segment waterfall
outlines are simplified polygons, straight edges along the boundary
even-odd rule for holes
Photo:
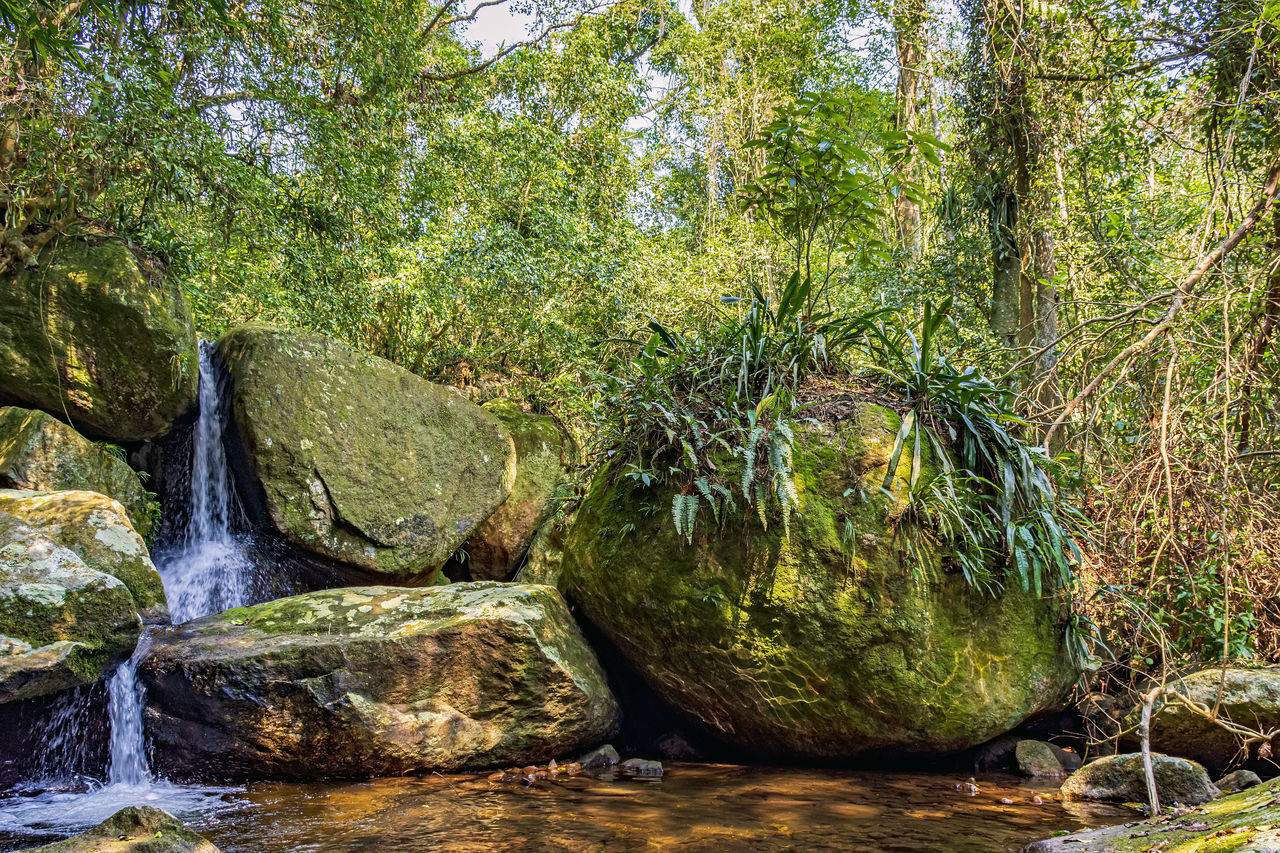
[[[212,342],[202,341],[199,346],[199,415],[193,431],[187,524],[178,543],[156,560],[164,583],[172,622],[178,623],[248,603],[252,565],[232,527],[232,485],[223,447],[225,374],[217,360],[216,350]]]
[[[135,787],[145,787],[151,780],[145,749],[142,713],[145,700],[144,690],[137,678],[137,662],[145,652],[145,637],[131,658],[120,664],[108,684],[109,704],[108,708],[110,727],[108,784]]]

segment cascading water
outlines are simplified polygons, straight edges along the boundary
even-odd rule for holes
[[[145,639],[129,660],[119,665],[108,684],[110,730],[108,784],[142,788],[149,784],[151,780],[145,749],[142,712],[146,694],[137,679],[137,662],[145,650]]]
[[[212,342],[202,341],[199,348],[199,415],[193,431],[189,495],[189,514],[186,528],[176,546],[159,556],[157,566],[164,582],[172,622],[178,623],[248,603],[253,566],[232,526],[232,486],[222,441],[224,426],[221,400],[223,373],[216,361],[216,351]]]

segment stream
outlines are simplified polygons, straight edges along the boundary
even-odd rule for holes
[[[513,850],[624,851],[656,849],[758,851],[805,850],[900,851],[950,853],[1012,851],[1060,830],[1109,825],[1133,818],[1133,812],[1114,807],[1057,801],[1055,785],[1007,776],[980,777],[976,796],[955,789],[960,778],[940,775],[673,763],[662,777],[584,776],[532,785],[490,783],[484,775],[451,774],[393,778],[353,783],[260,783],[237,789],[200,789],[161,785],[154,793],[154,803],[180,815],[225,853],[325,853]],[[95,823],[99,816],[60,811],[46,794],[21,803],[0,800],[0,851],[54,840]]]

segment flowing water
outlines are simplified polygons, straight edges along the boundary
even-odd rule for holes
[[[188,520],[179,542],[157,552],[157,565],[163,580],[172,620],[175,624],[248,603],[253,571],[244,540],[235,533],[232,523],[232,484],[223,446],[225,374],[217,362],[216,350],[211,342],[201,341],[199,349],[199,416],[193,431]]]
[[[510,850],[583,851],[681,850],[686,851],[910,851],[914,853],[1001,853],[1066,829],[1114,824],[1133,817],[1133,813],[1110,807],[1060,803],[1053,785],[1003,777],[981,777],[976,796],[956,789],[956,776],[677,763],[660,779],[584,776],[529,786],[489,783],[483,775],[430,775],[341,784],[260,783],[191,806],[182,815],[225,853],[427,853],[481,853]],[[0,851],[39,838],[9,834],[0,826]],[[40,837],[53,838],[82,827],[70,819]]]

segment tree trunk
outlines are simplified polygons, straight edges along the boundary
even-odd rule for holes
[[[894,21],[898,66],[896,126],[900,131],[914,132],[919,129],[920,89],[926,48],[924,27],[927,11],[926,0],[896,0],[894,11]],[[903,247],[913,254],[920,252],[920,209],[918,204],[900,191],[895,202],[898,237]],[[899,181],[917,180],[918,170],[913,158],[897,167]]]
[[[1021,317],[1021,258],[1017,238],[1019,202],[1015,194],[1009,193],[996,197],[990,213],[993,262],[993,286],[990,313],[990,326],[1003,345],[1011,349],[1018,346]]]

